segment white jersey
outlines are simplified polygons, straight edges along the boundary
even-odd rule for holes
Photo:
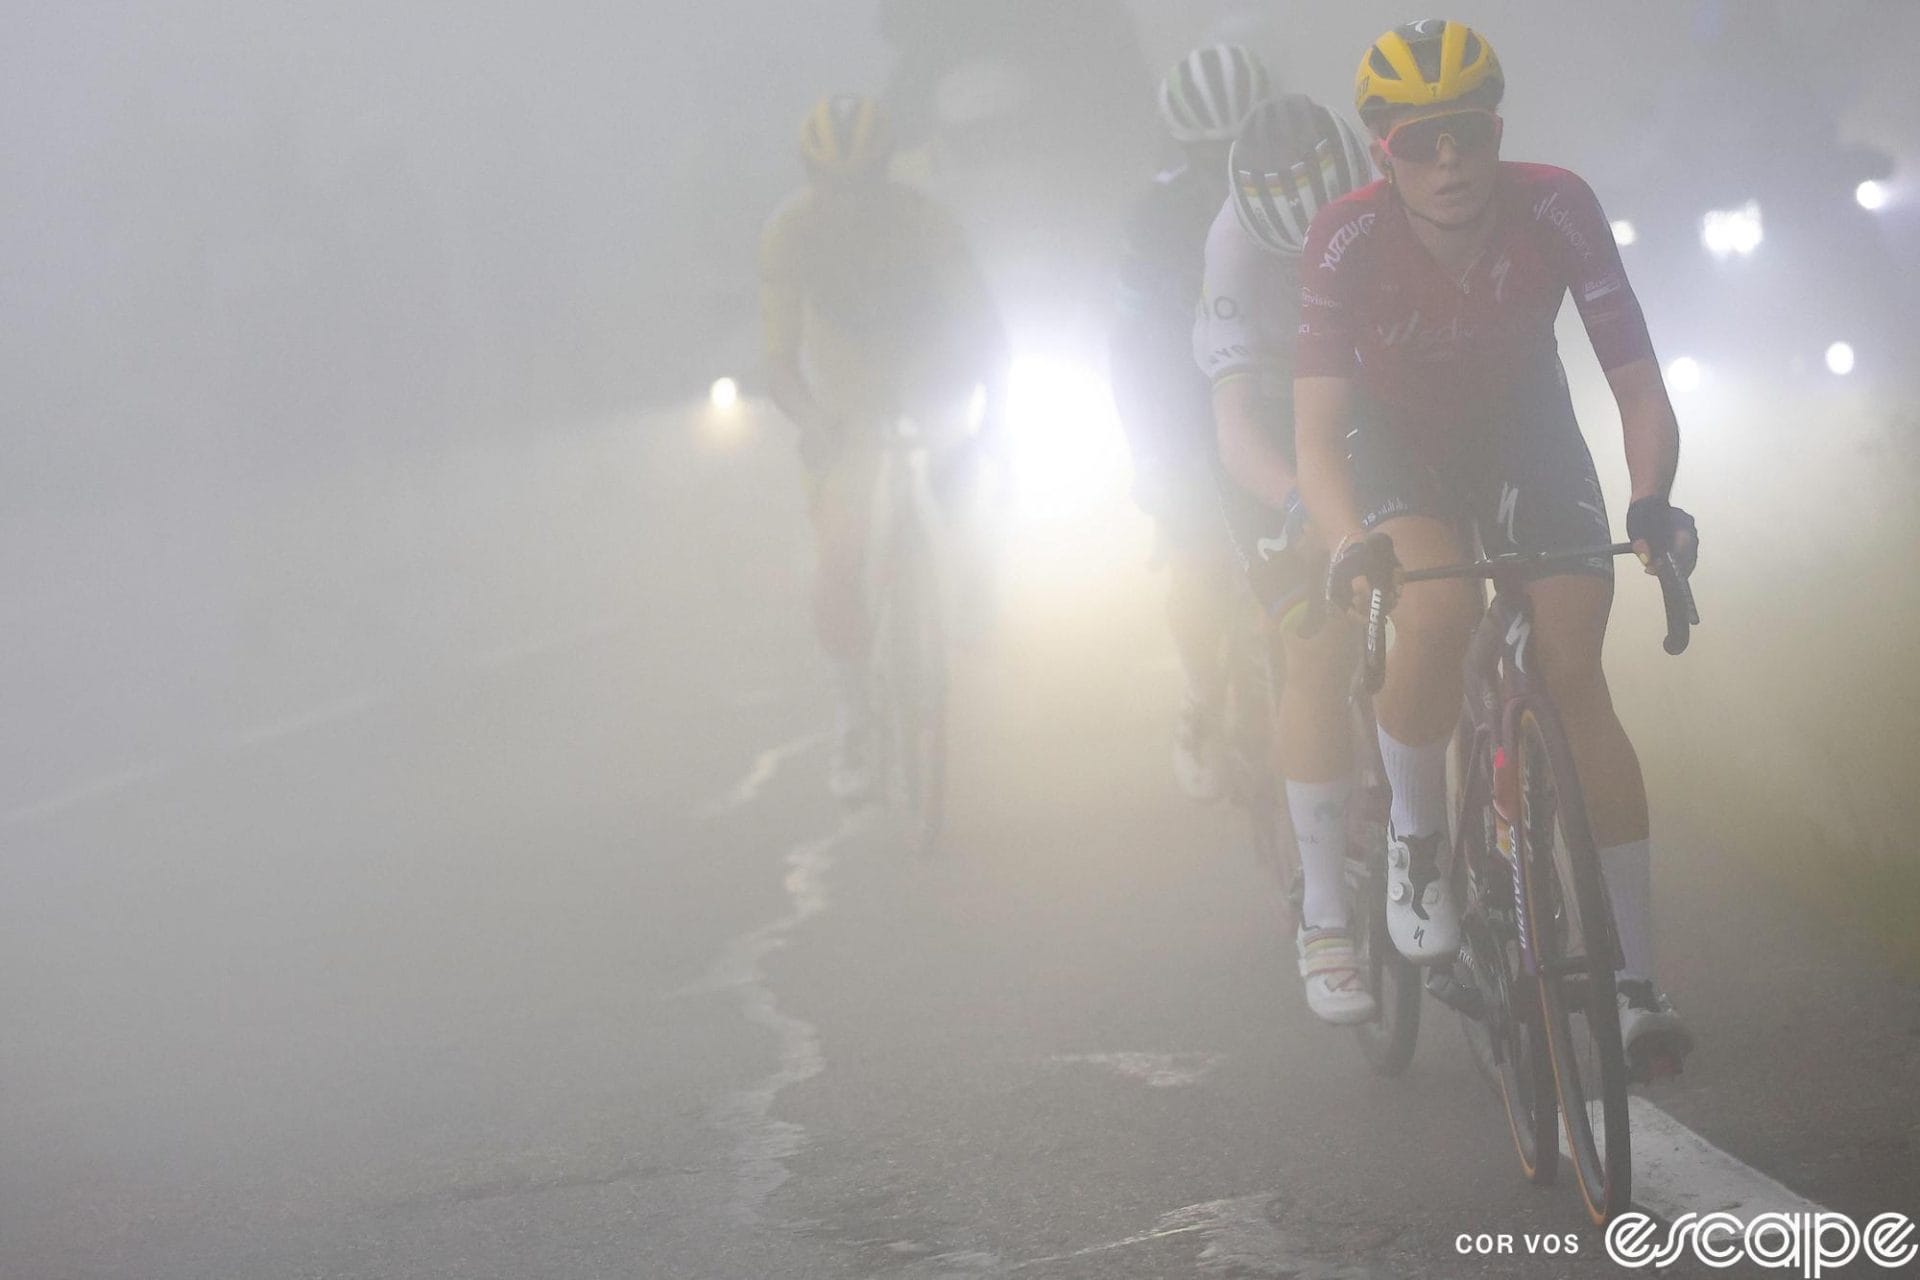
[[[1295,260],[1265,250],[1240,224],[1229,199],[1212,222],[1206,242],[1202,294],[1197,307],[1193,335],[1193,355],[1200,368],[1214,384],[1237,374],[1255,374],[1270,394],[1290,400],[1294,343],[1300,321],[1299,286]]]

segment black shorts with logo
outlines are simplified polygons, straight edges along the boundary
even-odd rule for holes
[[[1362,408],[1351,440],[1354,482],[1366,529],[1403,514],[1428,516],[1453,524],[1471,552],[1476,545],[1485,554],[1566,550],[1610,544],[1610,525],[1591,455],[1580,432],[1557,360],[1487,415],[1481,428],[1416,442],[1386,423],[1377,409]],[[1612,578],[1612,557],[1598,556],[1541,571],[1537,576],[1572,572]]]

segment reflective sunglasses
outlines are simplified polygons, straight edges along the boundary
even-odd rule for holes
[[[1475,156],[1493,148],[1503,134],[1503,120],[1491,111],[1476,108],[1415,119],[1395,126],[1381,142],[1392,158],[1417,163],[1430,163],[1438,158],[1441,139],[1451,138],[1456,151],[1463,157]]]

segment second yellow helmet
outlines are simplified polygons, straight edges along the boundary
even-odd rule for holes
[[[1370,123],[1385,111],[1404,106],[1432,106],[1453,103],[1496,108],[1504,92],[1504,75],[1491,44],[1464,23],[1435,18],[1403,24],[1379,37],[1362,58],[1356,78],[1355,101],[1363,120]]]
[[[839,94],[821,98],[807,115],[801,131],[801,152],[808,169],[814,173],[841,178],[863,177],[883,171],[894,150],[892,134],[877,101],[863,95]]]

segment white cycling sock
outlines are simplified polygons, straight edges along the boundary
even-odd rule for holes
[[[1655,970],[1655,948],[1652,911],[1652,888],[1650,840],[1643,839],[1599,849],[1599,860],[1610,899],[1624,962],[1619,977],[1628,980],[1651,981]]]
[[[1394,834],[1402,839],[1444,832],[1447,827],[1446,763],[1447,739],[1423,746],[1410,746],[1396,739],[1382,727],[1377,733],[1384,771],[1391,791],[1391,818]]]
[[[1342,889],[1347,832],[1348,801],[1353,787],[1351,777],[1316,784],[1286,780],[1287,801],[1301,859],[1304,885],[1302,923],[1309,927],[1346,927],[1349,923],[1346,903]]]

